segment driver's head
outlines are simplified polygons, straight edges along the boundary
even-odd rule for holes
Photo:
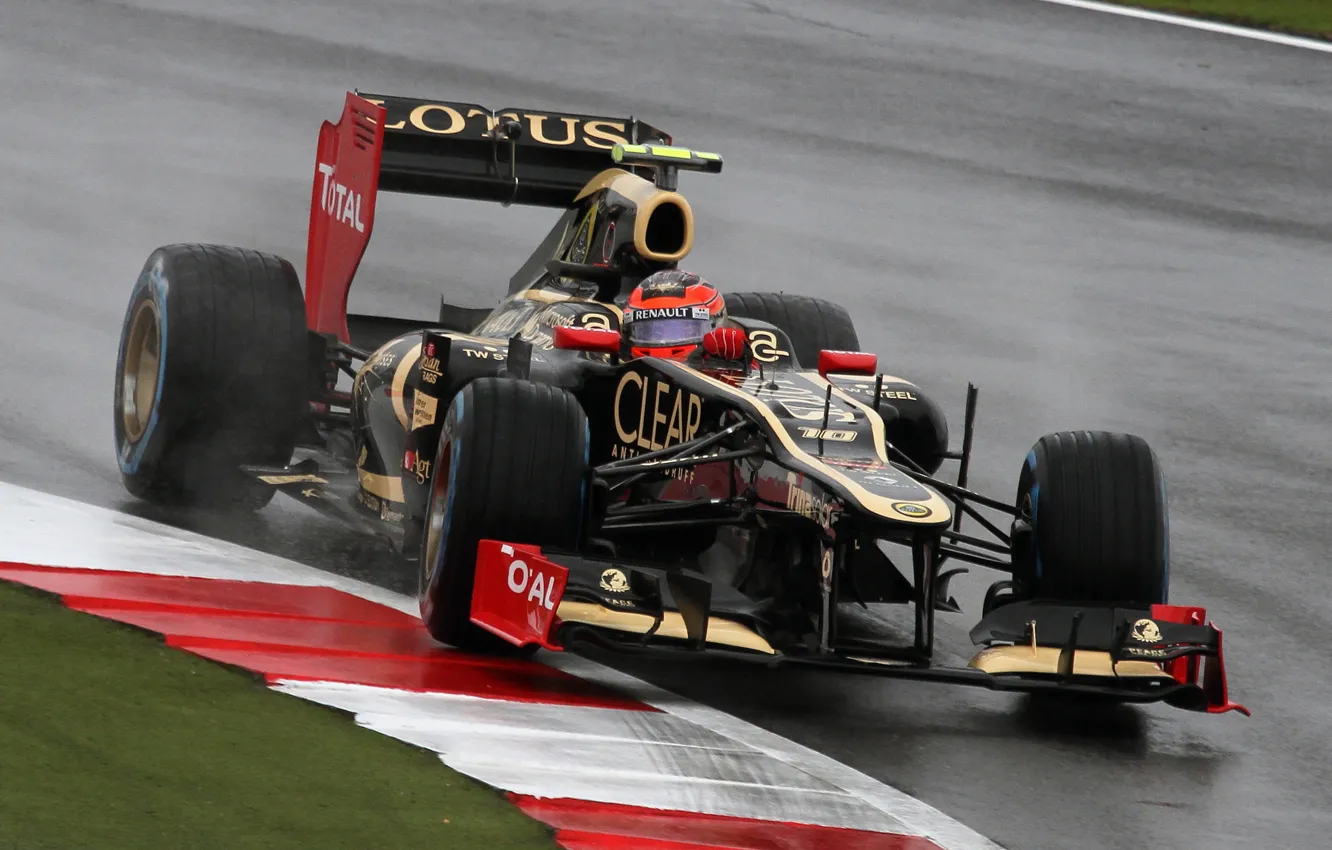
[[[705,335],[726,318],[725,300],[712,285],[697,275],[681,270],[666,270],[649,275],[633,291],[625,308],[622,333],[635,357],[654,356],[680,360],[685,358],[695,351]]]

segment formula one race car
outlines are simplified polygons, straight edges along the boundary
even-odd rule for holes
[[[703,345],[687,358],[637,356],[621,332],[627,296],[647,275],[676,267],[695,239],[692,208],[676,190],[680,171],[721,172],[721,157],[683,147],[643,121],[528,110],[493,111],[473,104],[349,94],[341,120],[322,126],[313,185],[305,293],[290,263],[259,251],[208,245],[170,245],[151,254],[131,294],[117,366],[115,429],[124,483],[134,495],[158,503],[258,509],[279,490],[368,534],[382,535],[419,564],[421,617],[437,640],[471,651],[557,650],[587,644],[626,649],[727,652],[761,659],[1018,691],[1058,690],[1214,712],[1244,709],[1228,700],[1220,634],[1201,609],[1168,604],[1167,508],[1158,458],[1140,437],[1084,430],[1042,436],[1022,464],[1013,504],[966,489],[977,393],[969,389],[961,449],[951,452],[943,411],[917,385],[879,372],[843,308],[819,299],[775,293],[726,294],[726,328],[744,344],[732,352]],[[406,319],[346,314],[348,290],[370,237],[380,190],[558,207],[565,210],[492,310],[442,304],[437,318]],[[933,664],[935,612],[959,610],[947,591],[956,561],[999,571],[971,637],[981,648],[966,668]],[[898,603],[915,616],[898,636],[861,612],[870,603]],[[935,476],[946,460],[960,464],[955,484]],[[965,513],[989,538],[961,532]]]

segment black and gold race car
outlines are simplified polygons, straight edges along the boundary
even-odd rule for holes
[[[365,533],[386,537],[419,565],[421,613],[427,629],[441,641],[471,651],[555,650],[586,644],[628,649],[725,652],[765,660],[1024,691],[1055,689],[1216,712],[1243,708],[1228,701],[1220,633],[1198,608],[1169,605],[1166,497],[1157,458],[1143,440],[1129,435],[1082,431],[1044,435],[1023,462],[1012,503],[966,489],[977,391],[969,390],[960,451],[951,451],[943,410],[912,382],[880,372],[843,308],[819,299],[778,293],[725,293],[731,323],[746,331],[743,357],[723,364],[630,356],[619,331],[624,298],[645,275],[677,266],[696,237],[691,206],[676,189],[680,172],[720,173],[720,156],[676,146],[668,135],[642,121],[521,109],[493,111],[474,104],[349,94],[340,121],[322,126],[313,184],[305,292],[290,262],[242,248],[194,244],[162,246],[149,257],[131,295],[116,369],[115,424],[119,463],[127,489],[150,502],[258,509],[279,490]],[[546,206],[564,210],[492,310],[441,304],[438,316],[413,320],[346,313],[348,290],[369,239],[381,190]],[[959,562],[998,571],[971,636],[980,649],[966,668],[932,663],[936,611],[958,611],[947,589]],[[909,627],[896,631],[861,613],[872,604],[901,605]],[[954,484],[936,476],[945,461],[959,464]],[[965,514],[984,536],[961,531]]]

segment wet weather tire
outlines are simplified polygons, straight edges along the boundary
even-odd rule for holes
[[[775,325],[786,333],[791,342],[796,360],[802,367],[815,368],[820,350],[859,351],[860,345],[852,318],[844,307],[822,299],[785,293],[735,293],[725,295],[728,314],[742,318],[749,318]]]
[[[578,544],[583,520],[585,472],[588,464],[589,442],[587,418],[578,401],[568,391],[514,379],[482,378],[469,383],[454,399],[447,412],[434,465],[421,552],[421,577],[418,596],[422,618],[430,634],[441,642],[469,651],[507,651],[513,648],[469,621],[478,542],[486,538],[573,550]]]
[[[1104,432],[1076,431],[1043,436],[1030,452],[1019,476],[1017,508],[1029,518],[1031,530],[1028,540],[1015,539],[1014,569],[1019,596],[1076,602],[1116,602],[1141,606],[1166,602],[1168,595],[1168,520],[1164,480],[1156,455],[1144,440],[1136,436]]]
[[[271,500],[274,490],[239,471],[242,464],[281,465],[289,462],[306,411],[307,335],[303,295],[296,272],[288,261],[270,254],[227,246],[180,244],[159,248],[149,257],[133,289],[122,330],[115,380],[114,426],[119,465],[126,488],[137,497],[162,505],[257,509]]]

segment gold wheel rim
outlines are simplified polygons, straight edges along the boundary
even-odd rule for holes
[[[138,306],[131,322],[122,372],[122,420],[126,441],[133,443],[142,438],[152,415],[158,387],[159,366],[161,355],[159,314],[154,303],[149,299]]]

